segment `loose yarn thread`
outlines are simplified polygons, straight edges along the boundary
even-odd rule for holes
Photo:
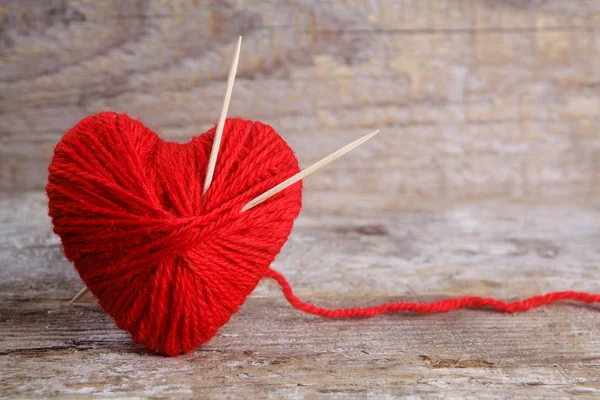
[[[279,284],[288,302],[298,310],[325,318],[356,318],[403,311],[421,313],[447,312],[460,308],[489,308],[505,312],[523,311],[558,301],[570,300],[587,303],[600,302],[600,295],[571,291],[550,293],[514,302],[478,297],[465,297],[426,303],[398,302],[363,308],[326,309],[304,302],[295,296],[287,279],[269,267],[288,237],[301,207],[301,182],[296,183],[250,210],[242,212],[243,206],[260,194],[299,172],[298,163],[291,149],[269,125],[238,119],[227,119],[219,158],[211,187],[203,197],[202,191],[215,128],[184,144],[165,142],[140,122],[114,112],[105,112],[84,119],[69,131],[57,145],[49,169],[48,185],[49,211],[56,233],[61,237],[66,257],[73,262],[81,277],[106,312],[110,314],[120,328],[129,331],[134,341],[162,354],[173,356],[191,351],[214,336],[219,328],[237,311],[262,278],[271,278]]]
[[[370,307],[331,309],[322,308],[302,301],[294,295],[291,286],[282,274],[270,268],[265,275],[279,284],[285,297],[294,308],[307,313],[326,318],[350,318],[373,317],[385,313],[411,312],[418,313],[439,313],[448,312],[462,308],[473,308],[478,309],[487,308],[499,311],[512,313],[530,310],[551,303],[569,300],[590,304],[600,302],[600,295],[573,291],[551,292],[544,295],[537,295],[520,301],[506,302],[492,298],[486,298],[475,296],[470,296],[440,300],[429,303],[414,302],[404,302],[388,303]]]

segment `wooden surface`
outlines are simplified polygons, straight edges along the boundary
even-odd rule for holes
[[[369,320],[327,321],[292,310],[274,284],[263,281],[241,310],[212,341],[191,355],[172,359],[155,356],[134,345],[90,299],[72,308],[65,304],[80,288],[80,280],[61,252],[59,239],[52,234],[43,190],[51,150],[64,132],[88,114],[111,109],[139,118],[167,140],[186,141],[217,122],[236,36],[245,35],[230,114],[271,124],[293,148],[304,167],[370,131],[381,127],[381,135],[305,180],[304,207],[293,233],[273,267],[285,274],[301,298],[328,307],[370,305],[393,300],[431,300],[450,296],[475,295],[514,299],[554,290],[600,291],[600,1],[386,0],[364,1],[271,0],[267,1],[149,0],[127,1],[57,0],[0,0],[0,398],[398,398],[597,398],[600,394],[600,307],[559,304],[517,315],[465,310],[443,315],[388,315]]]
[[[63,258],[57,238],[51,234],[43,193],[10,195],[0,201],[0,374],[0,395],[16,398],[59,396],[64,398],[105,397],[132,398],[335,398],[415,396],[412,398],[596,398],[600,393],[600,307],[563,303],[516,315],[486,311],[464,310],[448,314],[421,316],[405,314],[358,320],[327,320],[303,314],[291,308],[273,282],[262,282],[237,315],[207,344],[192,354],[172,359],[156,356],[135,345],[89,297],[81,305],[67,306],[68,299],[78,291],[80,282],[71,265]],[[317,200],[308,202],[274,267],[285,274],[301,298],[325,306],[358,306],[403,299],[424,301],[468,294],[514,299],[552,290],[600,290],[600,204],[580,202],[534,204],[501,201],[422,206],[411,210],[393,209],[393,200],[376,210],[360,207],[361,202],[370,203],[367,197],[348,199],[358,205],[358,215],[349,214],[339,203],[336,193],[320,193]]]

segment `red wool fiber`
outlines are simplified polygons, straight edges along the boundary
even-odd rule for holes
[[[391,303],[373,307],[329,310],[303,302],[294,296],[290,285],[282,275],[269,267],[288,237],[301,207],[301,181],[295,184],[250,210],[241,213],[242,206],[259,195],[299,172],[298,163],[291,149],[271,127],[258,121],[227,119],[212,183],[206,195],[201,195],[214,135],[215,127],[186,144],[166,142],[141,123],[123,114],[104,112],[84,119],[66,133],[57,145],[50,165],[47,191],[54,232],[61,237],[66,257],[73,262],[82,279],[106,312],[112,316],[118,327],[129,332],[133,341],[159,353],[172,356],[188,352],[211,339],[240,307],[262,278],[270,278],[278,282],[291,305],[301,311],[328,318],[370,317],[386,312],[408,311],[422,313],[445,312],[460,308],[489,308],[509,312],[522,311],[560,300],[573,300],[587,303],[600,302],[600,295],[574,292],[556,292],[511,303],[477,297],[466,297],[427,303]]]

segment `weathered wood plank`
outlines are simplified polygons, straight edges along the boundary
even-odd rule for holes
[[[377,127],[385,128],[378,142],[306,182],[310,188],[321,190],[352,190],[407,198],[448,199],[510,195],[515,197],[576,195],[597,197],[600,184],[600,138],[598,134],[600,52],[597,29],[600,18],[600,4],[597,0],[524,2],[465,1],[304,1],[291,4],[284,0],[259,1],[168,1],[150,0],[134,2],[59,0],[45,2],[4,0],[0,9],[0,190],[43,188],[52,147],[66,130],[86,115],[107,109],[131,113],[169,139],[185,141],[217,121],[229,61],[237,34],[246,36],[230,114],[263,120],[273,125],[294,148],[303,166],[307,165],[350,140]]]
[[[2,338],[0,353],[0,394],[22,398],[57,396],[62,398],[107,397],[130,398],[229,398],[382,397],[413,396],[439,399],[472,397],[483,398],[550,398],[595,397],[600,391],[600,339],[597,333],[598,309],[562,305],[518,315],[465,311],[451,314],[420,317],[400,315],[357,321],[327,321],[299,314],[281,300],[256,298],[249,301],[209,344],[192,354],[173,359],[155,356],[130,343],[126,334],[116,329],[110,320],[90,303],[68,308],[63,304],[36,302],[1,303],[0,307]]]
[[[0,199],[0,377],[0,395],[14,398],[59,396],[63,398],[102,397],[139,398],[323,397],[328,398],[413,396],[431,398],[545,398],[596,397],[600,392],[600,367],[599,307],[561,303],[517,315],[467,310],[441,315],[389,315],[371,319],[344,321],[323,320],[291,309],[274,283],[262,282],[244,306],[211,342],[192,354],[173,359],[153,355],[134,345],[90,299],[71,308],[65,301],[79,289],[79,280],[61,253],[58,240],[52,236],[43,193],[13,194]],[[600,204],[578,201],[537,204],[501,201],[476,203],[404,205],[380,196],[346,196],[342,201],[336,193],[307,193],[307,202],[292,235],[274,265],[289,277],[299,297],[329,307],[366,305],[401,299],[427,301],[442,297],[471,294],[512,299],[552,290],[600,291]]]

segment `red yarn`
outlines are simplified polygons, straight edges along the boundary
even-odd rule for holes
[[[227,119],[212,185],[206,195],[201,195],[215,128],[184,144],[165,142],[140,122],[114,112],[105,112],[84,119],[69,131],[56,146],[50,167],[48,185],[49,211],[56,233],[61,237],[66,257],[73,262],[82,279],[96,297],[101,307],[110,314],[120,328],[129,331],[134,341],[162,354],[176,355],[190,351],[210,339],[241,305],[264,276],[279,282],[287,301],[298,310],[328,318],[370,317],[386,312],[408,311],[422,313],[445,312],[460,308],[489,308],[509,312],[523,311],[560,300],[573,300],[587,303],[600,302],[600,295],[574,292],[555,292],[512,303],[477,297],[466,297],[427,303],[391,303],[372,307],[329,310],[306,303],[295,297],[289,284],[281,274],[271,269],[270,265],[287,239],[301,207],[301,181],[247,212],[240,212],[246,203],[299,171],[298,163],[291,149],[271,127],[262,123],[235,119]]]
[[[517,301],[508,303],[497,299],[471,296],[441,300],[429,303],[417,303],[405,302],[389,303],[371,307],[333,309],[325,309],[305,302],[299,299],[294,295],[291,287],[283,275],[270,268],[264,276],[274,280],[280,285],[285,297],[293,307],[301,311],[325,318],[348,318],[371,317],[384,313],[408,312],[423,313],[434,313],[447,312],[462,308],[488,308],[511,313],[528,310],[558,301],[572,300],[577,302],[590,303],[600,302],[600,295],[574,291],[552,292],[544,295],[534,296],[521,301]]]
[[[54,232],[61,237],[66,257],[73,262],[81,277],[105,311],[111,315],[119,327],[130,332],[134,341],[160,353],[174,355],[188,352],[210,339],[241,305],[263,276],[287,239],[301,206],[301,186],[299,182],[260,205],[245,212],[240,211],[246,203],[299,171],[298,163],[291,149],[271,127],[261,123],[236,119],[227,119],[212,185],[206,195],[201,195],[215,128],[185,144],[165,142],[140,122],[112,112],[105,112],[84,119],[69,131],[56,146],[50,167],[47,191]]]

